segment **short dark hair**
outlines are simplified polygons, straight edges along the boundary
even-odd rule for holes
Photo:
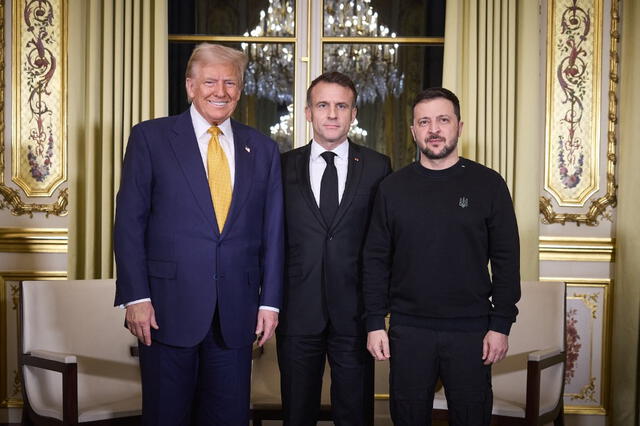
[[[356,106],[357,96],[357,91],[354,83],[351,78],[344,74],[336,71],[330,71],[322,74],[312,81],[312,82],[307,90],[306,97],[307,106],[311,106],[311,93],[313,88],[320,82],[331,83],[337,84],[343,87],[347,88],[351,90],[354,96],[352,108]]]
[[[432,87],[424,90],[415,97],[412,107],[412,112],[418,104],[423,101],[439,98],[443,98],[448,100],[452,102],[454,108],[454,112],[459,122],[460,120],[460,104],[459,100],[455,94],[449,90],[445,88],[439,87]]]

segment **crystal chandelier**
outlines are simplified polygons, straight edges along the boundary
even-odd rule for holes
[[[250,60],[245,75],[245,93],[272,100],[280,104],[288,104],[293,102],[292,88],[293,84],[293,53],[289,46],[278,43],[258,44],[241,43],[241,47]],[[295,34],[293,8],[290,0],[269,0],[269,6],[266,12],[261,9],[259,17],[259,23],[252,31],[243,33],[245,37],[275,37],[290,36]]]
[[[373,103],[379,98],[383,101],[389,93],[397,97],[402,93],[404,86],[404,75],[398,71],[397,44],[342,44],[326,43],[323,54],[324,69],[341,72],[353,78],[358,94],[358,104]],[[280,122],[270,128],[275,140],[286,141],[292,132],[292,113],[294,71],[293,66],[293,51],[289,45],[278,43],[259,44],[246,42],[241,44],[243,51],[249,56],[249,63],[245,76],[245,93],[272,100],[277,103],[287,105],[288,113],[280,117]],[[324,23],[324,32],[325,36],[364,37],[397,37],[388,27],[378,24],[378,13],[373,11],[370,0],[325,0]],[[267,11],[261,10],[259,14],[259,23],[252,31],[244,33],[244,37],[274,37],[291,36],[295,34],[294,10],[291,0],[269,0]],[[355,121],[348,136],[363,141],[366,137],[366,131],[358,127]]]
[[[354,45],[326,44],[324,51],[323,59],[327,69],[338,71],[348,75],[354,80],[359,96],[359,103],[374,103],[379,96],[383,102],[389,92],[397,97],[402,93],[404,86],[404,75],[398,71],[398,59],[397,54],[398,44]],[[396,34],[387,27],[378,23],[378,13],[373,11],[370,5],[371,0],[335,0],[325,1],[324,24],[324,32],[326,36],[361,37],[388,37],[395,38]]]
[[[353,79],[359,94],[358,103],[374,103],[378,97],[383,101],[389,92],[397,97],[402,93],[404,86],[404,75],[398,71],[397,44],[358,45],[350,44],[344,45],[327,43],[323,55],[325,69],[344,73]],[[281,104],[292,103],[293,72],[293,53],[290,47],[279,43],[259,44],[242,43],[242,48],[249,58],[249,63],[245,77],[245,93],[269,99]],[[370,0],[325,0],[324,23],[324,35],[329,36],[362,37],[397,37],[387,26],[378,23],[378,13],[373,11]],[[259,16],[259,23],[252,31],[243,33],[247,37],[272,37],[291,36],[295,34],[294,10],[291,0],[269,0],[267,11],[261,10]]]

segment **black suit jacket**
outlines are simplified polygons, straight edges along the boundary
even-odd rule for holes
[[[280,314],[279,333],[291,335],[306,335],[321,333],[329,320],[338,333],[345,335],[358,335],[364,332],[361,270],[362,250],[373,201],[378,184],[391,170],[389,157],[349,141],[349,161],[345,189],[336,216],[331,224],[325,223],[313,195],[310,184],[309,167],[311,144],[282,154],[282,167],[285,208],[285,270],[283,307]]]

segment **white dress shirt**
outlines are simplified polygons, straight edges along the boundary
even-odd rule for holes
[[[322,177],[327,164],[321,154],[328,151],[314,140],[311,142],[311,150],[309,162],[310,185],[318,207],[320,203],[320,190]],[[338,185],[338,202],[340,203],[345,189],[348,167],[348,163],[349,145],[346,139],[331,151],[337,155],[334,158],[334,163],[337,171]]]
[[[211,136],[208,131],[211,126],[205,118],[198,112],[193,104],[190,106],[190,114],[204,168],[208,177],[208,162],[207,160],[208,146]],[[235,160],[234,139],[230,119],[229,118],[218,125],[222,133],[218,137],[222,148],[228,161],[230,174],[231,185],[233,190],[235,179]],[[151,301],[150,297],[142,299],[136,300],[127,303],[120,307],[125,307],[130,305],[147,301]],[[259,309],[269,310],[279,312],[278,308],[267,306],[260,306]]]

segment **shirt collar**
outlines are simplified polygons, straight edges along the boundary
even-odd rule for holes
[[[192,104],[190,108],[190,113],[195,133],[195,134],[198,139],[208,132],[208,129],[212,126],[197,110],[193,104]],[[232,137],[232,130],[231,126],[230,117],[223,122],[218,125],[224,136]]]
[[[331,151],[335,153],[338,158],[343,160],[348,158],[349,148],[349,143],[347,139],[345,141],[332,150]],[[317,160],[320,155],[327,150],[324,148],[314,140],[312,140],[311,147],[310,159],[313,161]]]

